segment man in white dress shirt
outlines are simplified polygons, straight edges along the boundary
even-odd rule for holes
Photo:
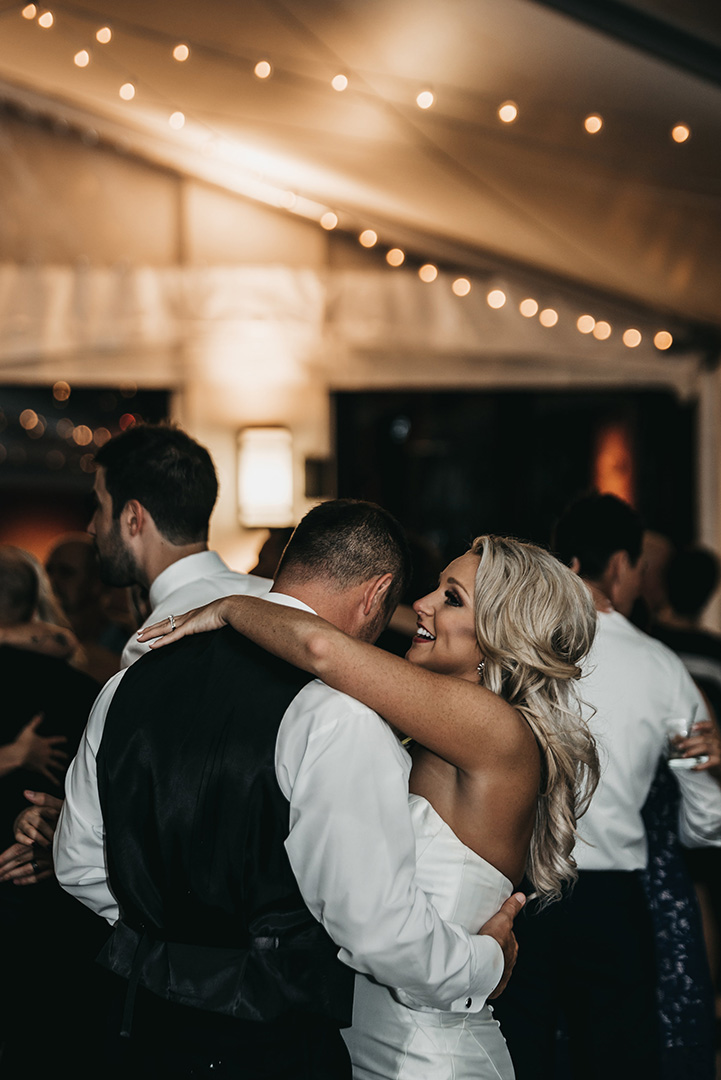
[[[230,1077],[342,1078],[350,1074],[338,1028],[350,1020],[350,967],[396,988],[404,1003],[459,1012],[477,1011],[506,979],[516,953],[511,922],[521,903],[513,896],[477,937],[443,921],[415,882],[415,843],[408,803],[409,758],[388,726],[370,709],[264,653],[228,628],[185,640],[142,660],[107,683],[93,710],[80,752],[70,768],[55,846],[56,873],[63,887],[117,927],[102,962],[138,989],[129,1049],[134,1075],[191,1075],[192,1068]],[[373,504],[341,500],[318,507],[302,520],[283,557],[269,601],[315,611],[355,636],[374,641],[395,606],[404,581],[405,544],[397,522]]]
[[[682,663],[671,651],[633,626],[626,618],[641,590],[643,525],[633,509],[614,495],[591,495],[575,503],[557,524],[553,546],[560,558],[585,579],[598,609],[598,631],[580,688],[599,750],[601,778],[588,810],[578,823],[578,841],[574,853],[579,869],[579,880],[571,896],[538,914],[530,904],[518,928],[519,960],[511,987],[496,1009],[520,1080],[548,1080],[555,1075],[556,1031],[562,1014],[568,1034],[573,1080],[636,1078],[652,1080],[660,1075],[654,952],[651,924],[640,875],[647,865],[647,842],[642,812],[660,760],[668,752],[666,720],[679,717],[708,723],[704,702]],[[680,788],[679,837],[686,846],[721,845],[721,793],[717,755],[703,765],[674,772]]]
[[[208,550],[209,523],[218,493],[216,472],[208,451],[183,431],[168,424],[146,424],[134,426],[110,440],[95,455],[96,470],[93,492],[96,507],[87,531],[94,538],[102,581],[115,587],[139,586],[148,592],[150,612],[143,625],[149,625],[175,612],[186,611],[230,594],[266,595],[273,581],[230,569],[215,551]],[[15,824],[19,841],[46,846],[52,837],[61,801],[40,791],[28,797],[35,805],[24,812]],[[8,862],[3,871],[9,880],[35,884],[31,850]],[[124,647],[120,665],[124,669],[150,649],[133,634]]]

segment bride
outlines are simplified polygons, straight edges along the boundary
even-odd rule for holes
[[[437,589],[414,604],[418,628],[404,660],[348,635],[314,615],[247,596],[230,596],[176,618],[172,633],[166,620],[144,629],[139,636],[157,648],[188,635],[229,625],[266,649],[370,706],[411,741],[410,802],[416,838],[417,881],[444,917],[476,933],[526,875],[541,900],[554,901],[575,878],[574,846],[576,818],[586,809],[599,775],[595,744],[582,718],[576,684],[595,633],[596,613],[590,596],[580,579],[543,549],[511,539],[483,536],[443,571]],[[514,1068],[490,1006],[470,1015],[409,1008],[389,989],[360,974],[356,979],[353,1026],[345,1035],[357,1080],[511,1080]],[[282,592],[282,560],[275,585]]]

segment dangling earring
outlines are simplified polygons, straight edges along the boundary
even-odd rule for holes
[[[483,680],[483,676],[485,665],[485,660],[481,660],[477,666],[477,670],[480,682],[484,681]]]

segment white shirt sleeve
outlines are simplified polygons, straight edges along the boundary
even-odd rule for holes
[[[504,967],[502,949],[492,937],[472,935],[460,926],[444,923],[428,897],[415,883],[415,841],[408,803],[408,758],[386,723],[366,707],[314,680],[297,695],[283,718],[276,747],[276,771],[281,788],[290,802],[290,832],[285,848],[306,904],[340,948],[339,958],[354,969],[388,986],[403,988],[396,993],[406,1005],[456,1011],[478,1011],[501,979]]]
[[[706,771],[697,772],[690,769],[675,769],[674,773],[680,789],[679,822],[679,838],[682,844],[688,847],[721,846],[721,785]],[[692,718],[696,721],[708,720],[708,712],[703,698],[685,669],[681,669],[677,698],[674,704],[674,712],[668,715]]]
[[[114,924],[119,916],[118,904],[110,889],[105,854],[104,827],[98,792],[96,758],[101,741],[108,709],[117,685],[125,672],[121,671],[108,681],[97,698],[92,710],[76,756],[69,767],[65,781],[65,799],[55,834],[53,851],[55,872],[60,884],[65,890],[92,910]]]

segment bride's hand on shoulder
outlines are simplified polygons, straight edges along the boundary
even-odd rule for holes
[[[177,615],[172,615],[160,621],[141,629],[137,634],[138,642],[147,643],[152,650],[177,641],[186,636],[216,630],[228,624],[227,603],[231,598],[224,597],[199,608]]]

